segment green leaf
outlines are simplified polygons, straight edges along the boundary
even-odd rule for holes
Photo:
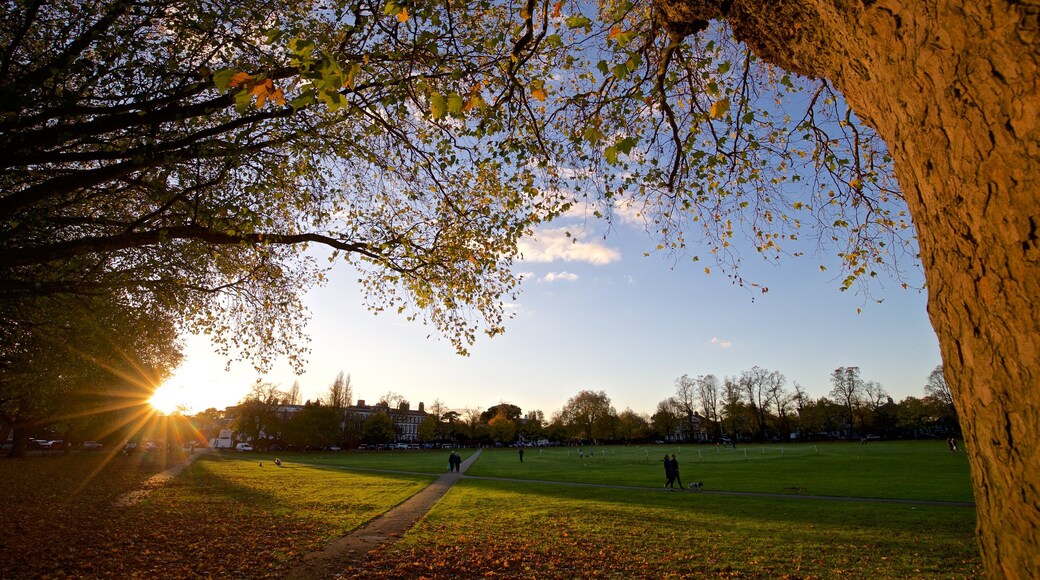
[[[439,93],[434,92],[429,96],[430,104],[431,114],[434,119],[440,119],[447,113],[447,104],[444,96]]]
[[[591,27],[591,20],[580,14],[576,14],[565,19],[565,23],[570,29],[583,28],[587,29]]]
[[[621,140],[615,145],[618,151],[627,155],[631,152],[631,151],[638,143],[638,138],[634,137],[628,137]]]
[[[596,127],[588,127],[583,134],[583,138],[589,143],[594,145],[598,143],[603,137],[603,133]]]
[[[236,110],[241,113],[247,110],[250,106],[252,102],[252,95],[250,91],[244,89],[235,94],[235,102]]]
[[[447,99],[447,112],[451,114],[456,114],[461,113],[464,103],[463,98],[460,94],[451,93]]]
[[[313,104],[317,101],[313,93],[308,92],[296,98],[289,102],[290,106],[296,111]]]
[[[222,93],[227,90],[231,78],[238,72],[233,69],[223,69],[213,73],[213,81],[218,91]]]
[[[315,50],[315,43],[311,40],[295,38],[289,42],[289,47],[290,51],[301,57],[308,56]]]
[[[613,165],[617,164],[618,158],[618,152],[616,146],[610,146],[605,149],[604,154],[606,159],[609,164]]]

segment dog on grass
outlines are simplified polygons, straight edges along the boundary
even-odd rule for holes
[[[689,489],[694,490],[701,490],[703,486],[703,482],[694,482],[689,484]]]

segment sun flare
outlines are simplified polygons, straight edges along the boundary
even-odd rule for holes
[[[171,384],[168,382],[159,386],[148,401],[151,407],[157,412],[168,415],[172,414],[187,407],[187,402],[182,388]]]

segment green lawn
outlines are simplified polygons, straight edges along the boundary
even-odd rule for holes
[[[582,448],[579,458],[579,448],[527,449],[522,465],[516,449],[487,449],[466,475],[650,487],[661,487],[665,481],[661,460],[665,453],[676,453],[683,483],[702,482],[705,490],[736,491],[806,495],[958,501],[973,502],[967,457],[962,453],[950,453],[944,442],[893,442],[805,444],[739,446],[735,449],[701,445]]]
[[[398,450],[362,451],[353,450],[349,451],[300,453],[278,452],[252,452],[247,455],[258,460],[271,461],[276,457],[288,462],[295,462],[316,465],[324,465],[379,470],[402,471],[435,474],[447,472],[447,464],[450,450]],[[456,449],[464,461],[475,451],[472,449]],[[224,454],[233,455],[232,451]]]
[[[722,576],[816,578],[966,578],[981,573],[974,537],[975,510],[971,507],[733,496],[691,492],[663,493],[659,454],[676,452],[686,481],[702,480],[706,489],[964,501],[970,500],[966,460],[932,443],[872,443],[866,446],[843,444],[750,448],[733,451],[700,446],[599,448],[595,457],[577,457],[577,448],[528,450],[522,465],[515,449],[486,449],[467,473],[487,477],[636,486],[648,489],[570,486],[541,482],[467,478],[456,485],[402,541],[343,572],[345,576],[380,577],[633,578]],[[100,452],[0,460],[0,559],[3,577],[153,577],[278,578],[309,553],[405,500],[446,469],[446,451],[401,451],[279,455],[285,467],[274,467],[272,454],[226,452],[202,455],[176,479],[131,508],[114,508],[114,500],[185,456],[143,453],[127,458]]]
[[[581,578],[597,576],[615,578],[707,577],[799,578],[974,578],[981,573],[974,536],[974,509],[790,499],[781,500],[688,493],[666,493],[537,484],[526,485],[488,480],[465,480],[456,486],[403,540],[366,562],[349,568],[345,575],[446,578],[475,576]]]

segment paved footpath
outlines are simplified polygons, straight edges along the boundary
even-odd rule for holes
[[[349,563],[365,557],[369,552],[396,541],[436,504],[461,477],[482,452],[478,449],[461,464],[460,471],[442,474],[432,483],[402,503],[346,535],[332,542],[320,551],[310,553],[305,556],[302,563],[286,573],[283,578],[298,580],[333,577]]]
[[[190,454],[185,461],[172,466],[163,471],[152,476],[143,482],[140,488],[129,492],[117,498],[113,505],[116,507],[129,507],[138,503],[144,499],[156,489],[164,485],[175,478],[179,474],[193,461],[207,450],[200,450]]]

